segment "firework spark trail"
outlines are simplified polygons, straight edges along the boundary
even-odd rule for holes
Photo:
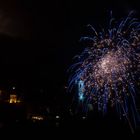
[[[90,25],[87,26],[93,31],[94,36],[84,37],[81,38],[81,41],[88,41],[93,45],[89,47],[87,46],[81,54],[76,56],[77,63],[73,64],[70,69],[73,73],[70,78],[69,83],[69,89],[72,89],[74,85],[80,81],[82,81],[82,91],[79,95],[79,99],[85,101],[85,103],[89,102],[96,106],[97,106],[98,110],[106,114],[109,104],[111,107],[115,107],[120,117],[125,116],[125,117],[129,124],[132,132],[134,131],[132,125],[133,121],[135,125],[138,118],[138,112],[136,106],[135,100],[137,93],[138,84],[140,80],[139,76],[140,68],[140,23],[137,18],[133,18],[133,12],[130,12],[129,15],[118,23],[116,24],[112,22],[115,20],[111,15],[110,25],[109,29],[105,32],[105,31],[99,33]],[[134,119],[130,119],[132,115]]]

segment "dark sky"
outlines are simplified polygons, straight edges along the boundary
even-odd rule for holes
[[[6,0],[1,0],[0,3],[0,32],[10,36],[17,37],[17,36],[21,38],[28,39],[31,37],[31,27],[32,13],[31,11],[32,7],[32,3],[31,5],[30,0],[29,1],[25,0],[26,1],[20,0],[12,0],[14,1]]]
[[[100,25],[106,25],[109,18],[109,13],[111,9],[117,18],[118,18],[128,14],[128,11],[135,10],[138,17],[140,16],[139,3],[136,1],[116,1],[112,0],[111,2],[107,1],[103,3],[103,1],[97,0],[74,1],[70,0],[52,0],[44,2],[40,1],[34,2],[30,0],[0,0],[0,31],[1,35],[0,42],[1,42],[0,49],[0,65],[1,63],[0,73],[1,79],[0,77],[1,86],[5,85],[9,85],[16,84],[19,88],[29,92],[25,93],[32,99],[35,95],[36,97],[40,96],[40,93],[47,96],[47,98],[56,99],[62,101],[64,93],[64,87],[66,83],[67,69],[72,62],[72,57],[81,51],[82,49],[79,44],[79,40],[81,35],[83,35],[86,29],[86,25],[90,23],[99,29]],[[44,88],[45,93],[39,91]]]

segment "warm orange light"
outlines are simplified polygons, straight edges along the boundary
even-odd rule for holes
[[[42,120],[45,119],[41,116],[32,116],[32,119],[35,120]]]
[[[10,95],[10,98],[9,103],[17,103],[17,95]]]

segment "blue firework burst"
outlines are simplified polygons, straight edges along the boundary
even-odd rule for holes
[[[93,33],[91,36],[81,38],[81,41],[85,41],[90,43],[91,45],[86,47],[81,54],[76,56],[76,63],[71,66],[70,69],[72,73],[69,80],[69,92],[76,83],[78,86],[78,92],[79,100],[82,100],[85,106],[89,103],[94,105],[100,111],[107,114],[108,106],[116,109],[120,117],[120,118],[125,116],[125,118],[128,122],[133,133],[133,123],[136,127],[137,120],[139,119],[136,104],[136,97],[138,93],[139,82],[140,80],[139,76],[140,70],[140,23],[137,18],[133,18],[133,12],[130,12],[128,16],[121,20],[120,22],[116,22],[114,18],[111,17],[109,27],[106,31],[102,29],[102,32],[97,32],[92,25],[87,25]]]

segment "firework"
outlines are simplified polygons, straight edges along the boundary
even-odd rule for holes
[[[128,16],[119,22],[116,22],[112,17],[112,13],[110,21],[109,28],[105,31],[103,28],[102,31],[98,33],[91,25],[87,25],[93,33],[91,36],[81,38],[81,41],[89,42],[90,46],[86,47],[81,54],[76,56],[76,63],[71,66],[70,69],[73,73],[70,78],[69,83],[69,92],[73,88],[75,84],[78,85],[78,92],[79,100],[82,100],[85,105],[88,103],[93,104],[100,111],[107,114],[108,106],[115,108],[121,118],[125,116],[125,118],[128,122],[133,133],[133,123],[136,127],[137,120],[138,122],[139,117],[136,105],[136,97],[138,93],[139,82],[140,80],[139,76],[140,68],[140,23],[137,18],[133,18],[133,12],[130,12]]]

